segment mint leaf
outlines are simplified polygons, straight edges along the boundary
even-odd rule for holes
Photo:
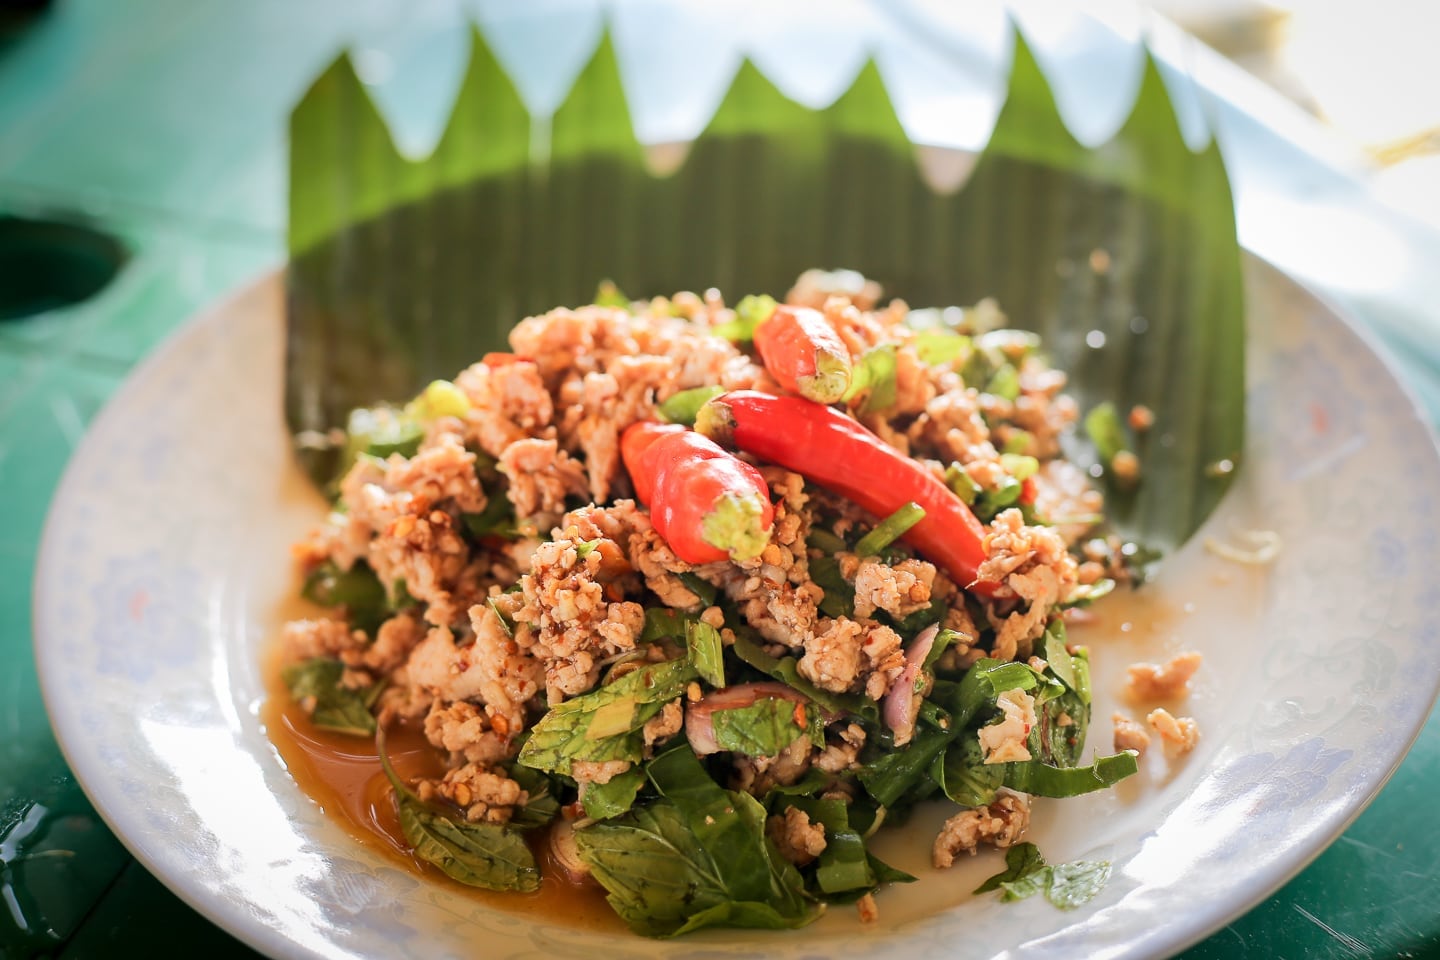
[[[674,660],[642,667],[603,687],[553,707],[534,727],[518,758],[521,764],[540,770],[568,774],[574,760],[598,762],[616,760],[640,761],[643,756],[642,726],[663,708],[665,703],[681,695],[689,682],[699,676],[688,660]]]
[[[812,581],[823,589],[824,595],[819,604],[819,609],[826,615],[834,618],[854,616],[854,588],[840,573],[838,560],[831,555],[810,559],[809,570]]]
[[[686,634],[688,657],[695,670],[704,681],[716,688],[722,688],[726,685],[723,661],[723,645],[720,633],[712,626],[702,621],[692,620],[687,623]]]
[[[441,869],[445,874],[462,883],[487,889],[532,892],[539,888],[540,874],[528,845],[519,830],[496,824],[465,822],[451,819],[425,804],[405,786],[392,767],[385,752],[383,731],[379,731],[376,742],[383,770],[394,790],[402,832],[417,856]]]
[[[635,932],[666,938],[711,925],[779,929],[805,926],[819,915],[818,907],[805,896],[799,872],[776,855],[764,834],[765,810],[752,796],[719,788],[687,748],[678,748],[656,758],[646,769],[663,798],[615,818],[588,826],[575,834],[579,853],[608,894],[607,900]]]
[[[762,698],[748,706],[714,711],[711,716],[716,744],[722,750],[732,751],[752,757],[771,757],[777,755],[802,735],[810,734],[812,743],[822,743],[823,729],[818,708],[782,698]],[[802,721],[797,723],[797,710]]]
[[[1117,411],[1113,403],[1107,401],[1096,405],[1088,412],[1083,421],[1083,426],[1086,434],[1095,447],[1100,463],[1108,469],[1116,454],[1129,450],[1128,438]]]
[[[611,778],[608,782],[603,784],[591,783],[586,785],[581,799],[586,815],[597,820],[612,818],[627,812],[633,805],[639,790],[646,780],[641,768],[633,767],[628,770]]]
[[[349,570],[341,570],[333,561],[327,561],[307,575],[301,591],[302,597],[319,605],[330,608],[343,607],[350,622],[355,628],[363,630],[373,638],[379,627],[391,614],[391,606],[384,587],[370,567],[363,561],[356,561]]]
[[[1047,866],[1045,859],[1033,843],[1025,842],[1010,847],[1006,852],[1006,870],[989,878],[973,891],[976,895],[998,889],[1004,884],[1012,883]]]
[[[1002,899],[1007,902],[1021,900],[1042,892],[1050,903],[1060,909],[1074,909],[1093,899],[1103,888],[1111,874],[1111,864],[1106,861],[1079,861],[1058,865],[1049,865],[1034,845],[1028,842],[1012,846],[1006,853],[1007,869],[989,878],[972,892],[979,894],[999,889],[1003,891]]]
[[[1004,783],[1004,770],[1002,764],[984,764],[984,756],[978,738],[970,736],[950,745],[943,754],[936,757],[931,769],[931,774],[949,799],[964,807],[986,806],[994,800],[996,792]]]
[[[311,721],[319,728],[356,736],[374,736],[376,723],[371,708],[383,687],[379,684],[357,689],[341,685],[344,666],[338,659],[317,657],[284,668],[281,675],[294,701],[303,706],[313,697],[314,702],[310,714]]]
[[[947,329],[932,328],[921,331],[914,337],[914,345],[921,360],[929,366],[948,366],[964,362],[972,350],[972,342],[969,337]]]
[[[549,824],[559,813],[559,803],[552,780],[543,772],[516,763],[509,766],[507,773],[510,778],[516,781],[527,794],[527,803],[515,813],[510,822],[511,827],[521,829],[531,829]]]

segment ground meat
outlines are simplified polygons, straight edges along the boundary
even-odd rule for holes
[[[623,760],[601,761],[586,761],[574,760],[571,765],[570,775],[580,784],[592,783],[602,785],[607,783],[615,777],[627,772],[631,766],[631,762]]]
[[[1002,789],[990,805],[965,810],[949,818],[943,826],[932,847],[932,864],[940,869],[949,868],[960,853],[974,854],[980,843],[988,843],[998,848],[1008,848],[1021,840],[1028,828],[1030,812],[1029,800],[1027,796]]]
[[[792,806],[786,808],[785,812],[767,818],[766,833],[773,842],[781,856],[796,866],[803,866],[811,862],[823,852],[827,844],[823,824],[813,823],[804,811]]]
[[[345,621],[327,618],[289,621],[285,624],[282,631],[282,641],[286,660],[300,660],[318,657],[337,657],[343,652],[362,650],[366,645],[364,632],[354,629]]]
[[[522,648],[500,617],[501,612],[512,618],[522,599],[516,594],[502,594],[497,590],[488,603],[472,605],[469,613],[475,640],[466,650],[478,679],[478,692],[494,725],[506,736],[513,737],[524,728],[527,704],[537,696],[544,674],[543,664]]]
[[[484,712],[469,701],[455,701],[442,706],[439,702],[433,704],[424,721],[424,731],[427,738],[433,745],[446,751],[454,757],[462,757],[467,762],[487,768],[511,757],[512,751],[509,739],[495,730]]]
[[[879,917],[879,911],[873,893],[866,893],[856,901],[856,905],[860,921],[864,924],[870,924],[876,922]]]
[[[509,479],[508,496],[515,508],[517,518],[538,517],[558,518],[565,511],[565,498],[570,495],[583,496],[588,488],[583,465],[561,450],[555,439],[523,439],[511,444],[499,457],[499,468]]]
[[[858,619],[871,617],[876,609],[882,610],[899,620],[930,605],[936,568],[928,562],[912,559],[903,560],[891,566],[874,557],[859,559],[850,554],[840,554],[841,573],[853,581],[855,589],[855,615]]]
[[[547,688],[553,701],[589,690],[599,673],[594,655],[608,656],[633,649],[643,627],[644,610],[637,602],[609,601],[604,580],[607,557],[619,556],[619,548],[611,540],[606,550],[592,542],[563,538],[540,545],[532,560],[532,571],[520,579],[522,604],[513,614],[516,624],[528,625],[534,633],[517,641],[529,640],[532,654],[545,664]]]
[[[735,754],[732,788],[748,792],[757,797],[764,796],[773,786],[793,784],[798,781],[810,767],[812,759],[812,746],[808,735],[801,735],[775,757],[751,757]]]
[[[997,630],[992,656],[1006,660],[1028,656],[1034,640],[1042,634],[1050,613],[1058,602],[1069,594],[1078,581],[1077,562],[1068,552],[1064,540],[1052,529],[1024,524],[1023,516],[1018,509],[1009,509],[997,516],[983,542],[986,556],[977,573],[977,578],[1001,583],[994,595],[996,602],[1015,597],[1024,602],[1024,608],[1004,617],[997,616],[991,608],[990,617]]]
[[[358,650],[345,651],[340,658],[349,665],[357,666],[381,675],[388,674],[402,664],[426,634],[427,627],[408,610],[385,620],[378,629],[374,642]]]
[[[1174,716],[1164,709],[1156,709],[1147,714],[1147,722],[1160,736],[1167,750],[1177,754],[1189,753],[1198,743],[1199,731],[1197,722],[1192,718]]]
[[[865,743],[866,735],[864,728],[857,724],[851,723],[838,732],[836,741],[828,743],[814,759],[814,766],[827,773],[840,773],[860,767],[858,756]]]
[[[684,714],[680,699],[676,699],[665,704],[660,713],[645,723],[642,729],[643,743],[648,747],[672,737],[682,729],[684,722]]]
[[[472,409],[465,415],[466,437],[491,457],[499,458],[506,448],[517,441],[541,435],[554,418],[553,402],[537,365],[530,361],[518,360],[493,366],[478,362],[455,377],[455,384],[469,399]]]
[[[402,515],[372,540],[369,556],[370,565],[382,583],[402,581],[409,595],[424,604],[425,619],[435,625],[449,626],[461,621],[467,608],[457,601],[452,591],[459,583],[469,565],[469,548],[455,527],[454,518],[447,512],[436,510],[423,517]]]
[[[486,496],[480,486],[475,469],[475,455],[464,447],[461,439],[452,433],[436,433],[433,440],[408,459],[394,454],[387,461],[384,484],[387,489],[407,492],[417,500],[433,505],[445,501],[452,501],[457,509],[463,512],[479,512],[486,507]]]
[[[1137,702],[1177,699],[1189,694],[1189,682],[1202,663],[1203,654],[1193,651],[1187,651],[1176,655],[1163,665],[1144,662],[1131,664],[1128,668],[1127,696]]]
[[[1021,690],[1016,689],[1002,692],[997,699],[997,705],[1004,715],[1000,721],[980,728],[978,735],[986,764],[1032,760],[1026,742],[1028,737],[1036,722],[1035,701],[1031,695]]]
[[[1111,716],[1114,728],[1113,744],[1116,751],[1131,750],[1143,756],[1150,744],[1151,738],[1142,725],[1120,712],[1116,712]]]
[[[859,622],[846,618],[821,621],[819,632],[805,641],[805,652],[798,664],[799,674],[825,691],[844,692],[854,685],[859,675],[864,628]]]
[[[529,797],[517,782],[475,763],[467,763],[459,767],[448,771],[438,780],[421,780],[417,785],[417,793],[421,800],[428,802],[438,796],[450,801],[462,809],[467,820],[473,822],[506,823],[511,819],[516,807],[523,806]]]

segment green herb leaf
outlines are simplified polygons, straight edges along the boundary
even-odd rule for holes
[[[640,789],[646,778],[642,769],[633,767],[624,772],[614,776],[605,784],[590,783],[585,785],[581,799],[586,815],[597,820],[607,819],[619,816],[630,810]]]
[[[378,684],[363,688],[347,688],[340,683],[345,667],[338,659],[317,657],[284,668],[281,675],[294,701],[303,705],[313,697],[314,703],[309,717],[315,726],[335,732],[366,737],[374,735],[377,725],[371,709],[383,687]]]
[[[813,823],[823,824],[827,845],[818,857],[815,876],[820,892],[827,895],[873,890],[879,883],[861,835],[850,825],[848,805],[839,799],[813,799],[801,797],[792,799],[789,804],[805,812]]]
[[[742,661],[793,688],[831,714],[846,714],[859,717],[869,722],[878,721],[879,709],[875,702],[863,696],[847,694],[837,694],[820,689],[799,674],[796,659],[792,657],[776,658],[768,654],[752,639],[737,631],[737,637],[732,649]]]
[[[672,639],[679,640],[687,637],[689,623],[694,622],[694,618],[674,610],[662,607],[652,607],[646,610],[644,625],[640,640],[641,644],[649,644],[661,639]]]
[[[377,747],[383,769],[394,790],[402,832],[418,857],[438,867],[449,876],[462,883],[493,890],[515,890],[529,892],[539,889],[540,875],[532,854],[520,831],[496,824],[463,822],[450,819],[425,804],[408,789],[391,766],[385,751],[383,730],[377,734]]]
[[[647,765],[647,772],[664,797],[620,816],[576,831],[578,851],[604,889],[613,908],[637,932],[651,936],[673,936],[707,926],[729,926],[780,929],[803,926],[816,918],[819,909],[805,897],[799,873],[775,854],[764,834],[765,809],[748,794],[726,791],[713,782],[687,747],[666,752]]]
[[[700,678],[716,689],[726,686],[723,659],[723,645],[720,633],[712,626],[700,620],[691,620],[686,627],[686,640],[689,659]]]
[[[518,539],[521,535],[517,528],[513,505],[504,491],[505,487],[499,484],[492,484],[487,492],[488,498],[485,508],[481,512],[461,514],[461,519],[467,533],[473,538],[477,539],[489,536],[495,536],[511,540]]]
[[[1005,857],[1007,866],[1005,870],[990,877],[972,892],[977,895],[999,889],[1004,884],[1012,883],[1043,869],[1048,865],[1042,854],[1033,843],[1023,842],[1008,848]]]
[[[823,728],[818,709],[812,706],[807,711],[802,704],[781,698],[763,698],[748,706],[715,711],[711,714],[716,744],[721,750],[732,751],[752,757],[774,757],[802,735],[810,734],[812,744],[823,742]],[[805,721],[796,723],[797,707]]]
[[[384,587],[370,567],[363,561],[356,561],[348,571],[342,570],[332,561],[326,561],[307,576],[301,591],[304,598],[325,607],[343,607],[350,622],[354,627],[364,631],[373,638],[380,625],[391,615],[391,606]]]
[[[535,769],[568,774],[575,760],[599,762],[617,760],[640,761],[643,756],[642,726],[662,710],[665,703],[683,694],[686,684],[699,675],[687,660],[674,660],[642,667],[605,686],[551,708],[534,727],[519,755],[519,762]]]
[[[970,807],[982,806],[993,802],[996,792],[1004,783],[1004,767],[999,764],[985,764],[983,753],[978,737],[966,736],[949,745],[943,754],[936,757],[931,769],[931,774],[948,798],[961,806]]]
[[[705,580],[695,573],[687,572],[678,574],[679,578],[686,587],[699,598],[701,604],[706,607],[714,605],[717,597],[717,589],[715,585]]]
[[[1074,909],[1090,901],[1103,889],[1111,874],[1111,863],[1104,861],[1077,861],[1051,867],[1051,879],[1046,890],[1046,897],[1056,907],[1062,909]]]
[[[724,388],[717,386],[703,386],[677,392],[658,405],[657,412],[666,422],[693,426],[700,407],[710,400],[724,392]]]
[[[508,766],[507,775],[518,783],[527,795],[526,804],[513,815],[509,826],[518,829],[531,829],[549,824],[559,813],[560,808],[553,781],[543,772],[515,763]]]
[[[1006,855],[1007,869],[987,879],[973,893],[978,894],[999,889],[1003,891],[1002,899],[1006,901],[1022,900],[1042,891],[1048,900],[1059,909],[1074,909],[1093,899],[1103,888],[1111,873],[1111,864],[1105,861],[1080,861],[1059,865],[1048,865],[1033,843],[1022,843],[1009,848]]]
[[[824,595],[818,606],[822,613],[831,617],[854,617],[854,587],[840,573],[839,562],[834,556],[823,556],[810,559],[809,570],[812,581],[823,590]]]

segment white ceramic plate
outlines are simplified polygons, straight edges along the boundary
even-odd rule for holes
[[[201,912],[258,949],[278,957],[897,956],[1141,957],[1168,954],[1205,935],[1252,906],[1318,854],[1373,798],[1423,725],[1440,680],[1440,590],[1434,579],[1440,462],[1420,415],[1362,335],[1276,272],[1252,262],[1251,449],[1239,482],[1206,529],[1138,600],[1118,600],[1084,633],[1098,667],[1094,746],[1109,753],[1108,714],[1125,663],[1193,647],[1207,658],[1188,709],[1202,723],[1201,747],[1172,767],[1154,750],[1137,776],[1109,794],[1037,804],[1033,838],[1053,862],[1084,857],[1113,860],[1114,877],[1095,902],[1066,914],[1038,898],[1011,905],[967,893],[1001,863],[993,852],[942,873],[929,869],[926,824],[890,840],[880,852],[922,880],[880,895],[881,922],[862,928],[847,908],[798,933],[710,932],[664,944],[515,917],[404,870],[356,841],[298,790],[262,729],[260,648],[275,633],[291,579],[287,547],[324,509],[291,461],[281,416],[282,282],[272,275],[191,323],[138,370],[93,425],[55,497],[41,552],[35,598],[37,658],[47,705],[65,754],[96,808],[142,863]],[[1271,567],[1242,567],[1203,550],[1199,540],[1257,527],[1278,532],[1285,547]]]

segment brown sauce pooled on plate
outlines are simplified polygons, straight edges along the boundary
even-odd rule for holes
[[[604,892],[597,884],[574,885],[565,879],[563,871],[552,861],[542,830],[533,831],[530,841],[543,877],[539,891],[532,893],[486,891],[454,882],[433,866],[414,857],[400,827],[390,785],[381,768],[373,741],[317,729],[290,696],[280,676],[282,664],[277,650],[271,650],[263,666],[268,696],[259,714],[267,734],[301,790],[359,841],[432,882],[442,883],[496,909],[591,930],[623,932],[626,926],[606,903]],[[442,756],[425,738],[418,724],[403,724],[387,731],[387,752],[399,776],[408,781],[420,776],[437,777],[445,771]]]

